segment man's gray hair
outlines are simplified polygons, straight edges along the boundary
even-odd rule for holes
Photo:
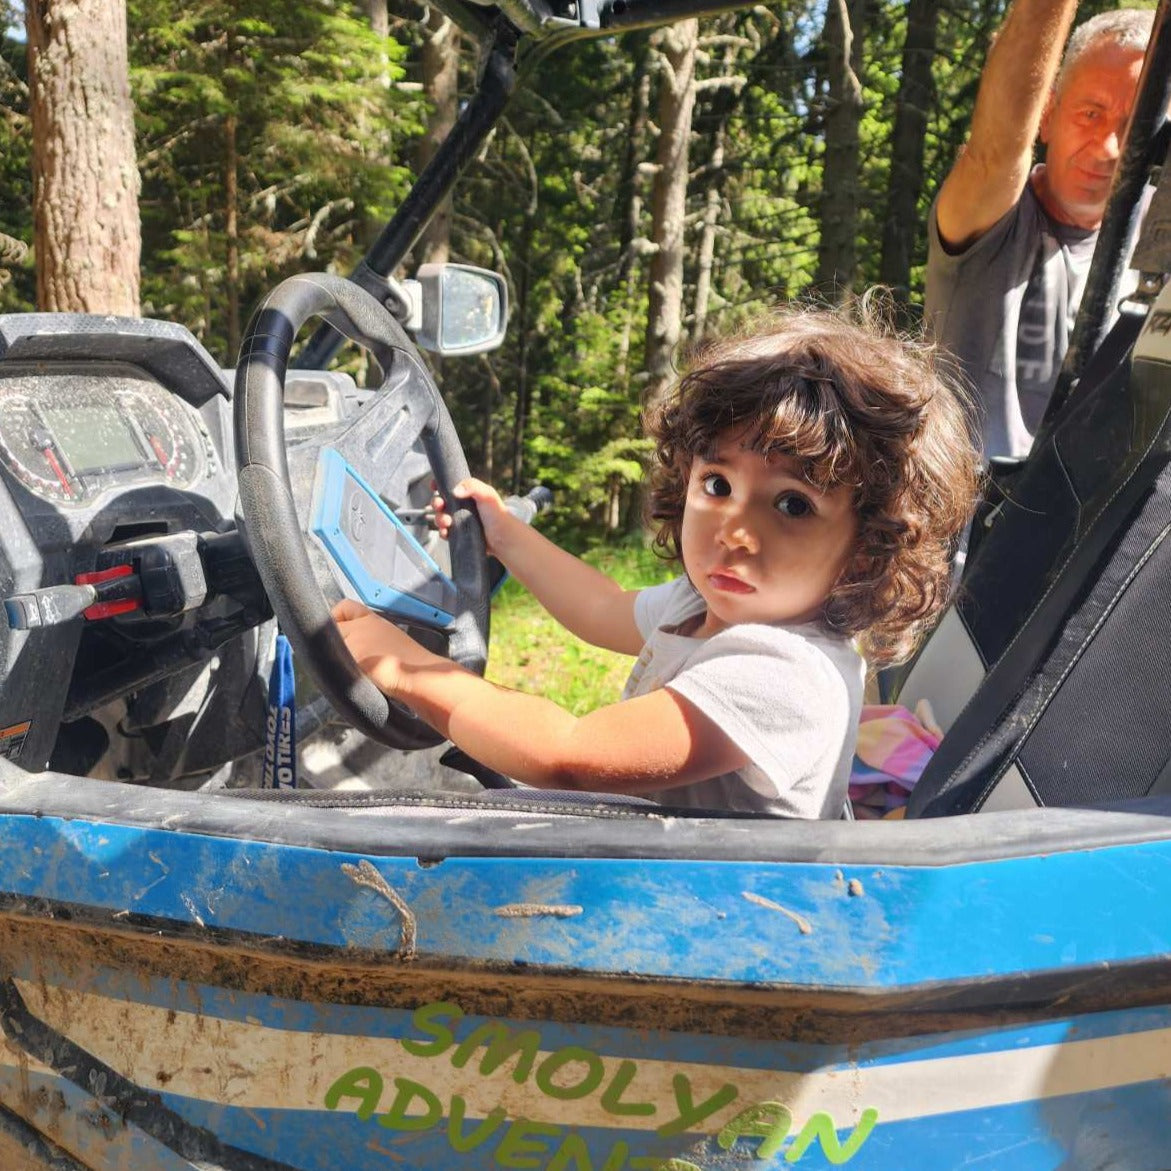
[[[1069,38],[1058,75],[1055,88],[1060,90],[1072,66],[1090,49],[1105,44],[1113,44],[1123,49],[1145,52],[1153,26],[1154,11],[1123,8],[1098,14],[1079,25]]]

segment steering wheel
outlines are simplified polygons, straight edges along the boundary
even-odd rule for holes
[[[326,274],[305,274],[286,279],[258,307],[243,338],[235,382],[234,421],[241,513],[249,547],[282,629],[319,687],[343,718],[374,740],[399,749],[428,748],[444,739],[402,705],[390,701],[356,665],[330,616],[330,602],[348,592],[397,622],[415,627],[422,640],[477,674],[483,672],[487,657],[489,584],[484,534],[474,508],[452,497],[451,489],[469,470],[453,423],[433,380],[403,328],[377,300],[350,280]],[[375,355],[385,381],[360,412],[334,432],[285,448],[284,385],[291,348],[300,327],[316,315]],[[449,540],[451,576],[444,573],[385,501],[406,499],[403,468],[420,443],[453,519]]]

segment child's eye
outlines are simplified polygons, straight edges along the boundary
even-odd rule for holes
[[[775,508],[784,515],[793,518],[798,518],[806,516],[812,513],[813,509],[811,504],[807,498],[797,492],[785,492],[780,495],[775,502]]]
[[[731,485],[725,477],[718,473],[710,473],[703,476],[701,481],[704,494],[715,497],[725,497],[731,495]]]

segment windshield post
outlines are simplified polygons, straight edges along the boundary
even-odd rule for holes
[[[384,278],[391,276],[422,233],[433,213],[488,138],[515,88],[517,33],[510,25],[501,23],[486,53],[476,92],[462,109],[454,126],[420,174],[405,199],[348,278],[385,303],[389,294]],[[300,369],[325,369],[346,338],[325,322],[314,332],[295,365]]]
[[[1130,243],[1135,238],[1143,209],[1142,193],[1151,168],[1166,150],[1167,134],[1163,130],[1171,97],[1171,20],[1167,19],[1171,0],[1160,0],[1142,69],[1134,108],[1086,281],[1086,285],[1065,358],[1038,434],[1045,433],[1069,396],[1090,357],[1104,338],[1124,272],[1129,267]]]

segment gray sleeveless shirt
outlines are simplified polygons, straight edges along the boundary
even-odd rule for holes
[[[1098,234],[1053,222],[1038,201],[1029,182],[1015,206],[963,253],[949,254],[940,240],[934,204],[930,213],[925,315],[931,334],[954,359],[965,382],[976,390],[985,456],[1022,455],[1028,451],[1061,367]]]

